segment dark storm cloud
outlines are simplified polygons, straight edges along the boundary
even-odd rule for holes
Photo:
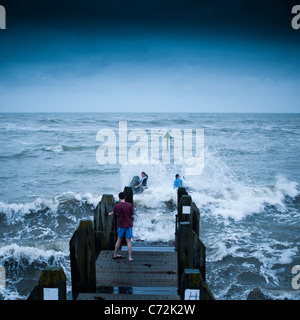
[[[258,35],[262,33],[274,34],[279,32],[287,34],[291,32],[290,27],[292,0],[266,0],[262,1],[254,0],[155,0],[148,1],[134,0],[123,1],[119,0],[91,0],[87,1],[79,0],[10,0],[2,0],[8,11],[8,17],[15,23],[19,21],[44,24],[54,28],[61,25],[78,30],[105,24],[120,26],[134,26],[164,29],[176,31],[186,28],[193,32],[216,30],[221,33],[227,30],[238,33],[242,30],[254,33],[259,31]]]
[[[291,16],[292,1],[282,0],[222,0],[154,0],[150,1],[122,0],[67,0],[63,1],[53,0],[0,0],[7,10],[7,29],[0,33],[0,110],[33,111],[41,110],[48,111],[102,111],[109,107],[111,111],[125,110],[130,111],[181,111],[183,105],[189,111],[284,111],[288,105],[292,112],[296,112],[300,70],[298,59],[300,52],[300,33],[291,28]]]

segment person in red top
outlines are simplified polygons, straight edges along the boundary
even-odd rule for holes
[[[120,249],[123,237],[126,236],[126,240],[128,251],[128,258],[129,262],[133,261],[132,256],[132,242],[131,244],[132,232],[134,212],[132,204],[125,201],[125,195],[123,192],[119,192],[119,198],[120,202],[114,206],[113,212],[111,212],[107,215],[112,215],[117,212],[119,218],[118,223],[118,238],[116,244],[115,243],[114,259],[123,257],[117,253],[119,249]]]

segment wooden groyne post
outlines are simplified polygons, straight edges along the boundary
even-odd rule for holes
[[[96,258],[101,250],[112,250],[116,241],[116,225],[117,223],[115,215],[113,216],[109,216],[108,213],[112,211],[115,204],[115,200],[112,194],[104,194],[101,199],[101,200],[98,204],[94,213],[94,222],[95,242]]]
[[[117,234],[118,226],[118,219],[117,215],[109,216],[108,213],[113,211],[114,206],[116,203],[113,195],[109,194],[104,194],[101,199],[96,208],[94,214],[94,222],[95,244],[95,254],[97,258],[101,250],[113,250],[118,236]],[[125,199],[129,203],[133,204],[133,192],[131,187],[124,187]]]
[[[77,299],[76,298],[79,292],[95,292],[96,288],[95,256],[95,240],[93,224],[91,220],[82,220],[79,226],[74,233],[70,241],[70,254],[71,266],[72,288],[72,293],[73,299]]]
[[[176,250],[168,253],[160,252],[152,252],[157,259],[156,270],[148,270],[153,266],[143,257],[147,257],[151,251],[141,251],[139,264],[135,271],[135,264],[126,263],[127,270],[120,266],[123,262],[114,263],[112,269],[104,268],[105,264],[110,265],[117,234],[118,221],[116,216],[107,216],[113,209],[115,202],[113,195],[103,195],[94,213],[94,223],[90,220],[83,220],[75,231],[70,241],[71,278],[72,282],[72,298],[75,300],[80,292],[80,298],[95,299],[96,289],[96,280],[99,289],[99,280],[97,274],[101,273],[106,281],[105,286],[113,283],[119,285],[119,275],[125,276],[132,287],[139,286],[139,282],[135,282],[139,277],[142,269],[142,278],[145,285],[149,286],[155,279],[160,285],[162,279],[167,281],[167,287],[173,288],[178,285],[178,294],[169,296],[167,293],[163,298],[180,298],[184,300],[213,300],[214,298],[205,281],[206,277],[206,249],[199,237],[200,230],[199,226],[200,214],[199,210],[184,188],[178,188],[178,212],[176,219],[175,237],[176,241]],[[47,267],[42,273],[41,277],[28,299],[36,300],[51,299],[66,300],[66,279],[62,268],[54,267]],[[125,187],[124,192],[126,196],[126,201],[133,203],[133,191],[131,187]],[[151,297],[160,298],[164,295],[150,295],[145,294],[138,297],[145,299]],[[173,271],[163,269],[167,263]],[[100,256],[101,264],[97,258],[98,253],[103,250]],[[104,263],[100,272],[98,267]],[[162,275],[168,274],[167,280]],[[98,270],[96,275],[96,261]],[[107,256],[110,261],[106,262]],[[110,296],[105,298],[114,298]]]
[[[33,289],[27,300],[66,300],[66,279],[64,271],[62,267],[48,266],[42,272],[39,280]]]
[[[198,300],[212,300],[214,298],[205,281],[206,277],[206,249],[199,237],[200,231],[199,223],[200,221],[200,212],[196,205],[192,200],[191,196],[186,192],[185,188],[178,188],[178,213],[176,221],[176,228],[175,232],[176,236],[176,246],[178,253],[178,289],[182,299],[186,299],[188,294]]]
[[[123,191],[125,195],[125,201],[131,203],[133,206],[133,191],[132,187],[127,186],[123,189],[125,190]]]
[[[95,292],[96,288],[96,279],[95,262],[101,250],[113,250],[117,239],[118,220],[116,215],[110,216],[107,214],[112,211],[116,202],[112,194],[104,194],[97,206],[94,212],[94,221],[88,220],[81,221],[79,226],[74,233],[70,241],[71,279],[72,277],[72,295],[75,300],[79,292],[86,293]],[[133,203],[133,195],[131,187],[125,187],[124,192],[126,196],[126,201]]]

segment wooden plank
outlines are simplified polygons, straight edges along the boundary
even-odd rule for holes
[[[119,287],[177,287],[178,285],[176,252],[157,252],[145,251],[147,252],[138,251],[133,253],[133,262],[128,262],[128,255],[126,251],[121,252],[123,258],[114,260],[113,257],[113,251],[101,251],[96,262],[96,287],[106,287],[104,286]]]

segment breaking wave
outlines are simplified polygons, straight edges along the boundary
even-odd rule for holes
[[[296,199],[300,194],[298,184],[292,181],[288,181],[284,176],[279,176],[274,178],[274,184],[270,185],[262,185],[252,184],[239,180],[233,171],[221,160],[206,149],[205,156],[205,165],[203,173],[198,176],[187,176],[184,180],[184,186],[186,186],[194,201],[203,212],[208,212],[215,216],[220,216],[226,219],[240,220],[250,215],[264,212],[267,207],[274,206],[283,213],[286,210],[287,198]],[[141,171],[145,171],[149,175],[148,184],[148,189],[143,192],[143,194],[135,196],[135,200],[138,205],[147,208],[157,208],[170,201],[176,204],[177,198],[177,194],[173,187],[173,182],[176,172],[184,176],[184,167],[180,168],[174,166],[156,165],[124,165],[121,170],[122,184],[126,185],[134,175],[139,175]]]

